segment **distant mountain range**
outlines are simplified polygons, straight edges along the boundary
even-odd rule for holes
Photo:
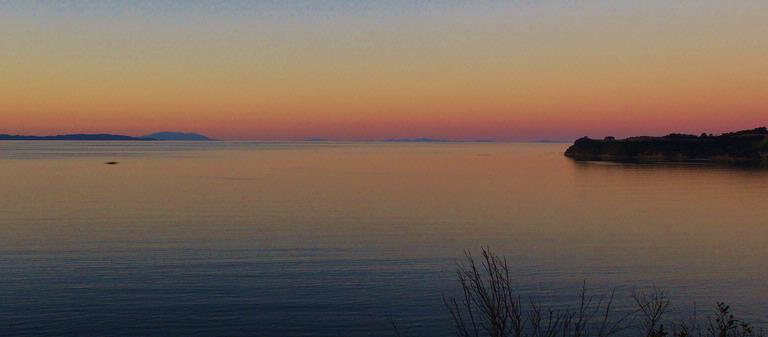
[[[385,142],[450,142],[450,140],[439,139],[425,138],[399,138],[395,139],[390,139],[382,140]]]
[[[172,132],[160,132],[143,136],[142,138],[146,138],[164,141],[211,141],[215,140],[206,136],[196,133]]]
[[[496,141],[494,140],[488,140],[484,139],[476,140],[456,140],[444,139],[422,138],[398,138],[396,139],[387,139],[382,142],[408,142],[431,143],[442,143],[446,142],[459,143],[469,143],[473,142],[478,143],[491,143]]]
[[[86,141],[84,140],[93,141],[151,141],[155,139],[135,137],[121,135],[103,134],[74,134],[50,136],[34,136],[14,135],[0,134],[0,140],[33,140],[56,141]]]
[[[193,133],[171,132],[161,132],[141,137],[135,137],[122,135],[106,134],[71,134],[51,136],[37,136],[15,135],[0,134],[0,140],[30,140],[53,141],[211,141],[212,139],[200,134]]]
[[[399,142],[422,143],[473,143],[471,142],[480,143],[492,143],[497,141],[490,139],[466,140],[435,139],[433,138],[392,138],[394,139],[374,140],[363,140],[361,141],[374,142]],[[324,142],[345,141],[326,138],[309,138],[304,140],[308,142]]]

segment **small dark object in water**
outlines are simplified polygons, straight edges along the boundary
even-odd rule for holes
[[[104,163],[107,165],[114,165],[118,164],[118,162],[112,161],[108,162]]]

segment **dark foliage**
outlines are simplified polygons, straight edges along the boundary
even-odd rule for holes
[[[619,140],[609,137],[603,140],[591,139],[587,137],[580,138],[565,152],[566,156],[579,160],[630,161],[697,161],[751,163],[768,163],[768,131],[765,127],[751,130],[746,130],[715,136],[703,134],[701,136],[678,134],[672,134],[662,137],[635,137]]]
[[[644,291],[634,291],[631,296],[635,308],[627,312],[619,312],[614,309],[615,292],[603,297],[589,295],[586,286],[582,287],[576,305],[569,309],[555,309],[545,307],[532,299],[524,301],[514,290],[511,270],[505,258],[496,255],[487,249],[483,249],[481,257],[477,258],[467,251],[465,262],[459,265],[457,275],[461,290],[459,295],[444,298],[444,302],[451,315],[457,337],[605,337],[618,335],[627,336],[662,337],[765,337],[764,332],[743,321],[736,319],[729,306],[719,302],[713,316],[706,319],[706,328],[702,330],[700,321],[694,316],[692,323],[668,321],[665,317],[670,308],[670,301],[662,290],[655,288]]]

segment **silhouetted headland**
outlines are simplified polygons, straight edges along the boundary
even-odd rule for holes
[[[682,134],[672,134],[661,137],[632,137],[619,140],[609,136],[601,140],[591,139],[587,137],[578,139],[565,153],[566,156],[579,160],[617,161],[660,162],[715,162],[738,163],[756,163],[763,164],[768,163],[768,129],[764,127],[754,129],[722,134],[718,136],[703,134],[699,136]]]
[[[0,140],[33,140],[56,141],[152,141],[156,139],[138,137],[134,137],[122,135],[104,134],[74,134],[50,136],[36,136],[14,135],[0,134]]]
[[[164,141],[214,141],[215,139],[210,138],[204,135],[196,133],[172,132],[159,132],[143,136],[143,138],[147,138]]]

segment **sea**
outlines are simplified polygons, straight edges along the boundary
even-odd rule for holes
[[[569,144],[487,143],[289,142],[130,142],[0,141],[0,336],[397,336],[453,336],[455,330],[444,301],[460,294],[456,271],[468,254],[477,257],[484,248],[506,258],[517,293],[523,301],[555,308],[569,308],[576,304],[583,286],[596,299],[615,294],[617,310],[630,310],[632,292],[652,288],[661,290],[672,303],[668,314],[679,319],[710,313],[718,301],[727,302],[738,317],[766,327],[768,320],[768,169],[696,164],[624,164],[574,161],[562,155]]]

